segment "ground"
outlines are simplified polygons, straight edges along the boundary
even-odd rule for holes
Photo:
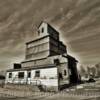
[[[97,81],[94,83],[88,83],[75,86],[68,89],[66,89],[60,92],[56,93],[52,92],[53,93],[45,92],[47,93],[41,92],[30,92],[24,91],[12,90],[8,89],[0,88],[0,100],[100,100],[100,80],[98,81]]]

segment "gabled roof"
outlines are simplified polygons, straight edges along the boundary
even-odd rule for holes
[[[69,58],[77,62],[79,61],[77,60],[73,57],[71,55],[67,55],[67,58]]]
[[[73,60],[77,62],[79,61],[77,60],[73,57],[70,55],[65,55],[67,56],[63,55],[65,57]]]
[[[49,24],[47,22],[43,21],[42,20],[37,28],[39,29],[40,26],[44,23]]]
[[[41,21],[41,22],[38,27],[38,30],[40,26],[44,23],[46,23],[48,26],[49,27],[53,30],[55,31],[55,34],[56,32],[59,36],[59,32],[51,26],[51,25],[44,21]],[[26,44],[28,44],[42,39],[50,35],[47,35],[40,38],[37,38],[33,40],[26,42]]]
[[[49,27],[55,31],[55,32],[59,34],[59,32],[49,24],[47,22],[43,21],[42,20],[38,27],[38,30],[40,26],[44,23],[48,25],[48,27]]]

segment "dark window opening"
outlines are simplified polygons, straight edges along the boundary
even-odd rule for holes
[[[0,80],[4,80],[5,78],[5,76],[1,75],[0,76]]]
[[[28,72],[28,78],[32,77],[31,76],[31,72]]]
[[[59,79],[63,79],[62,73],[59,73]]]
[[[18,74],[18,78],[24,78],[24,72],[19,72]]]
[[[60,64],[59,59],[54,59],[54,64],[59,65]]]
[[[44,32],[44,28],[42,28],[41,30],[42,34]]]
[[[64,70],[64,74],[66,77],[67,74],[66,70]]]
[[[35,71],[35,77],[40,77],[40,71]]]
[[[12,73],[9,73],[9,78],[12,78]]]
[[[21,64],[19,64],[15,63],[14,65],[14,69],[20,69],[21,68]]]

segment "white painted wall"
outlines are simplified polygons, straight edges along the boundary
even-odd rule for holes
[[[40,70],[40,78],[35,78],[35,71],[37,70],[32,70],[31,73],[32,74],[31,79],[31,80],[33,84],[35,80],[38,80],[38,82],[41,81],[41,84],[48,86],[58,86],[57,72],[57,68],[48,68],[44,69],[37,69]],[[46,79],[42,79],[45,77],[46,77]],[[50,79],[53,77],[55,79]]]
[[[12,78],[9,78],[9,73],[10,73],[12,72],[7,72],[6,77],[5,83],[26,83],[27,77],[27,71],[13,71],[12,74]],[[18,72],[24,72],[24,76],[25,75],[23,79],[19,79],[18,76]]]
[[[27,71],[24,71],[25,75],[26,76],[22,79],[18,79],[18,72],[24,72],[22,71],[16,71],[12,72],[12,78],[9,78],[9,72],[7,72],[6,77],[6,81],[4,82],[9,83],[21,83],[36,84],[40,84],[48,86],[58,86],[57,72],[57,68],[48,68],[44,69],[36,69],[39,70],[40,70],[40,77],[39,78],[35,78],[35,72],[36,70],[31,70],[31,78],[27,78]],[[46,77],[46,79],[43,78]],[[54,77],[53,78],[53,79],[50,78]]]
[[[48,27],[47,23],[43,22],[40,26],[39,28],[40,36],[40,37],[48,35],[47,27]],[[42,34],[42,28],[44,28],[44,32]]]

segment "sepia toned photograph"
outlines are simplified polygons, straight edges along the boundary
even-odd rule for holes
[[[100,0],[0,0],[0,100],[100,100]]]

